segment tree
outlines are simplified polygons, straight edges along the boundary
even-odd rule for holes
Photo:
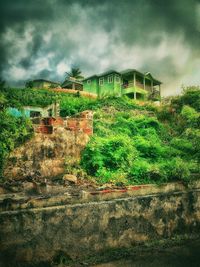
[[[65,79],[66,80],[70,79],[73,80],[74,80],[74,83],[72,80],[72,89],[76,89],[75,88],[75,80],[79,80],[79,81],[83,79],[84,78],[81,74],[81,69],[80,71],[79,67],[72,67],[70,72],[66,72],[66,76],[67,75]]]
[[[33,88],[33,81],[30,80],[26,82],[25,85],[26,88]]]
[[[70,72],[66,72],[66,76],[67,75],[65,79],[74,78],[76,80],[82,80],[84,78],[81,74],[81,71],[79,67],[72,67]]]

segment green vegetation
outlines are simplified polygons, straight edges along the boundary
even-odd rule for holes
[[[78,95],[71,95],[64,93],[58,93],[50,90],[44,89],[36,89],[26,88],[22,89],[14,88],[5,88],[1,90],[1,92],[2,96],[6,98],[9,106],[14,107],[21,108],[24,106],[37,106],[44,107],[56,101],[60,101],[61,111],[61,116],[65,117],[66,116],[72,115],[78,112],[80,112],[88,108],[91,108],[93,103],[95,102],[95,100],[81,97],[78,97]]]
[[[3,106],[0,110],[0,179],[2,176],[3,168],[6,162],[7,157],[8,157],[10,152],[17,146],[23,143],[29,138],[32,136],[32,128],[31,123],[28,119],[24,118],[16,118],[12,116],[8,113],[4,107]],[[0,98],[1,100],[1,96],[0,94]],[[3,102],[6,103],[6,101]]]
[[[171,98],[171,102],[160,107],[156,107],[150,102],[143,103],[134,101],[126,97],[121,98],[113,97],[98,99],[90,99],[74,95],[70,95],[63,93],[57,93],[49,90],[23,89],[2,89],[0,94],[1,124],[1,163],[0,168],[11,150],[17,145],[23,142],[31,135],[31,127],[29,122],[23,118],[19,119],[14,118],[7,114],[6,107],[10,106],[15,107],[20,107],[28,105],[39,106],[45,106],[50,104],[55,101],[59,101],[61,109],[61,117],[69,116],[87,109],[92,109],[94,112],[94,135],[82,153],[81,161],[79,166],[75,166],[74,172],[86,173],[88,178],[92,177],[100,184],[104,183],[125,184],[158,183],[178,180],[187,182],[198,177],[200,169],[200,87],[193,87],[184,90],[184,93],[180,96]],[[72,172],[74,168],[69,168]]]
[[[145,106],[141,106],[125,98],[117,98],[113,101],[108,99],[104,101],[104,106],[100,105],[95,114],[94,129],[95,134],[83,152],[82,157],[81,164],[84,169],[100,183],[107,183],[109,182],[117,184],[121,183],[126,184],[157,183],[175,181],[177,180],[187,182],[199,176],[200,166],[200,119],[199,106],[200,92],[199,88],[188,88],[183,95],[172,99],[171,104],[157,108],[153,107],[147,103]],[[192,102],[189,98],[192,97]]]

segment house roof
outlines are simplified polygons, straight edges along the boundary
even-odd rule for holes
[[[97,77],[95,78],[97,78],[108,75],[114,73],[116,73],[120,75],[120,72],[113,70],[109,70],[107,71],[102,73],[97,75],[97,74],[90,76],[84,79],[83,81],[85,81],[89,79]]]
[[[31,81],[34,82],[47,82],[55,84],[61,84],[58,82],[56,82],[44,79],[35,79]]]
[[[93,75],[88,77],[82,80],[85,81],[92,78],[97,77],[99,76],[95,74]]]
[[[121,74],[117,71],[113,70],[109,70],[107,71],[102,73],[97,76],[100,77],[108,75],[114,73]]]
[[[120,72],[113,70],[109,70],[100,74],[95,74],[84,79],[83,81],[85,81],[93,78],[97,78],[108,75],[114,73],[116,73],[120,75],[123,75],[131,73],[136,73],[142,77],[146,76],[144,77],[148,78],[149,77],[151,79],[157,84],[161,84],[163,83],[156,79],[155,79],[150,72],[147,72],[143,73],[135,69],[128,69],[124,70]]]

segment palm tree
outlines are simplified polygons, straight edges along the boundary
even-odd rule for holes
[[[66,72],[66,79],[73,78],[77,80],[82,80],[83,78],[82,74],[81,76],[81,71],[79,67],[72,67],[70,72]]]
[[[65,80],[66,80],[70,79],[75,81],[76,80],[80,81],[81,80],[84,78],[81,74],[81,71],[79,67],[72,67],[70,72],[66,72],[66,76]],[[75,83],[72,82],[72,89],[75,89]]]

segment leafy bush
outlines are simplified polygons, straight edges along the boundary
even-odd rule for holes
[[[150,179],[149,174],[151,165],[145,160],[141,159],[143,158],[139,158],[135,161],[134,161],[132,165],[128,174],[130,184],[148,183],[150,182]]]
[[[193,145],[191,141],[190,141],[185,138],[180,138],[176,137],[171,140],[170,145],[174,148],[179,150],[180,151],[181,151],[186,154],[192,154],[194,151]]]
[[[181,96],[175,97],[174,97],[171,102],[173,107],[175,107],[178,112],[180,112],[183,106],[186,105],[187,105],[193,108],[197,111],[199,112],[200,110],[200,86],[192,86],[188,87],[184,87],[183,89],[183,93]]]
[[[148,158],[154,161],[164,156],[164,152],[165,152],[164,148],[161,144],[159,139],[154,135],[150,135],[148,139],[142,136],[136,136],[133,138],[135,147],[136,147],[139,152],[141,157]]]
[[[186,106],[183,106],[181,113],[182,117],[186,120],[187,124],[193,126],[191,127],[196,127],[200,126],[200,113],[198,112],[193,108],[189,106],[185,105]]]
[[[167,181],[178,181],[176,180],[188,181],[190,177],[190,171],[188,165],[188,163],[178,157],[177,157],[170,160],[164,162],[160,164],[160,168],[162,171],[162,176],[165,177]]]
[[[11,151],[17,146],[25,142],[26,140],[32,136],[32,127],[30,121],[24,118],[16,118],[8,114],[5,110],[0,112],[0,178],[2,175],[3,169],[6,159]]]
[[[121,135],[117,135],[115,136],[111,136],[106,138],[100,137],[93,137],[92,139],[83,152],[82,155],[81,163],[84,169],[86,169],[89,175],[93,175],[99,177],[100,175],[104,175],[104,170],[109,171],[114,171],[121,170],[125,172],[131,165],[135,158],[137,157],[138,153],[132,143],[129,137]]]

